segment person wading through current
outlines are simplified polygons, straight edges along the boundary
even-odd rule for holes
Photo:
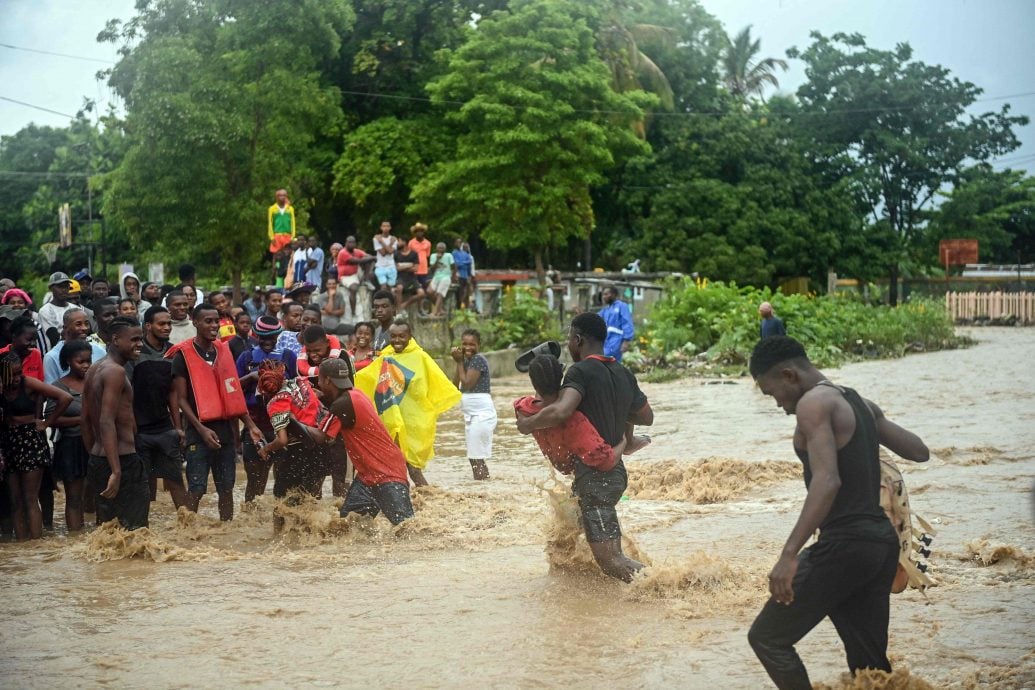
[[[165,307],[153,306],[144,313],[144,336],[140,354],[133,365],[130,377],[134,395],[134,413],[137,426],[136,442],[138,453],[148,460],[151,501],[156,500],[157,480],[161,479],[176,508],[187,505],[187,494],[183,474],[183,459],[181,448],[185,440],[179,407],[173,395],[173,382],[171,362],[166,356],[171,346],[168,340],[172,325],[171,316]]]
[[[319,387],[332,414],[325,419],[321,427],[329,442],[340,436],[356,469],[356,476],[340,509],[340,516],[344,517],[351,512],[367,516],[374,517],[380,512],[395,525],[414,516],[407,477],[407,464],[403,453],[393,442],[373,403],[367,396],[353,387],[354,371],[346,360],[327,359],[321,363],[319,371]]]
[[[851,389],[835,385],[811,364],[802,345],[787,336],[772,336],[757,343],[750,360],[750,371],[762,393],[773,398],[786,414],[797,416],[792,446],[803,463],[807,495],[799,517],[769,577],[770,598],[750,628],[747,639],[776,686],[782,690],[806,690],[812,688],[806,669],[793,646],[824,618],[829,616],[843,643],[850,672],[868,668],[891,672],[887,654],[890,594],[899,561],[899,539],[880,503],[880,444],[904,458],[920,462],[927,460],[930,452],[919,437],[886,419],[880,408]],[[818,528],[820,538],[803,552],[802,547]]]
[[[138,358],[142,347],[143,337],[140,326],[134,321],[117,316],[112,322],[110,329],[112,339],[106,357],[89,369],[84,384],[82,396],[83,410],[81,429],[86,447],[90,449],[88,472],[89,483],[95,493],[96,517],[99,525],[116,518],[124,529],[132,530],[148,526],[150,499],[148,467],[136,451],[135,436],[136,424],[133,411],[133,390],[126,373],[126,365]]]
[[[242,453],[247,480],[245,495],[246,504],[265,493],[273,460],[262,459],[258,451],[263,444],[273,440],[273,430],[264,401],[257,397],[258,370],[262,362],[270,358],[285,364],[285,377],[290,379],[296,376],[296,357],[291,353],[276,349],[277,341],[283,330],[279,320],[265,314],[257,319],[253,330],[259,345],[243,352],[236,361],[236,367],[245,396],[249,416],[263,434],[263,442],[257,445],[250,435],[243,440]]]
[[[571,321],[567,345],[574,362],[567,372],[558,399],[532,416],[517,415],[517,428],[522,434],[563,425],[576,410],[583,413],[608,445],[618,449],[625,438],[628,423],[648,426],[653,424],[653,411],[631,372],[613,358],[602,355],[608,326],[599,315],[585,312]],[[623,462],[620,458],[611,469],[605,472],[575,460],[573,490],[579,501],[583,528],[595,559],[605,574],[628,582],[643,565],[622,553],[620,526],[615,508],[627,485],[627,473]]]
[[[187,508],[196,513],[201,499],[206,492],[210,471],[217,491],[220,520],[230,521],[234,515],[233,492],[235,481],[235,462],[240,420],[245,423],[254,443],[263,443],[262,433],[249,416],[237,371],[228,346],[219,340],[219,313],[210,303],[202,303],[193,311],[193,323],[198,335],[172,348],[165,355],[172,360],[173,385],[177,402],[188,425],[185,431],[186,457],[189,496]]]
[[[479,480],[489,480],[489,470],[485,461],[491,459],[493,434],[497,424],[497,413],[491,396],[490,369],[488,360],[479,353],[480,343],[480,333],[472,328],[463,332],[460,346],[452,349],[451,355],[456,367],[451,381],[462,391],[461,406],[464,417],[467,452],[474,479]]]

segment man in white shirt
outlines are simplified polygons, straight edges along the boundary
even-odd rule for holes
[[[325,259],[325,255],[323,250],[319,245],[319,238],[315,235],[311,235],[308,239],[307,271],[305,281],[314,286],[318,291],[323,285],[323,275]]]
[[[49,302],[43,305],[39,310],[38,315],[42,333],[46,335],[51,346],[56,344],[60,338],[63,326],[64,313],[75,306],[68,300],[71,287],[71,280],[65,272],[55,272],[50,277],[48,284],[52,298]]]

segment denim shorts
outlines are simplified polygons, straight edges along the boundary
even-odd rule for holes
[[[193,494],[206,494],[209,472],[211,472],[217,493],[231,492],[234,488],[236,468],[236,450],[232,432],[228,422],[215,422],[204,424],[218,434],[222,447],[214,449],[206,445],[192,427],[188,429],[186,441],[186,469],[189,491]]]
[[[397,284],[398,272],[396,267],[392,266],[393,267],[376,267],[374,272],[380,286],[384,287],[385,286],[393,287]]]

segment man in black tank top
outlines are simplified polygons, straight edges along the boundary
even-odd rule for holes
[[[786,413],[797,417],[793,448],[803,462],[807,496],[800,515],[768,580],[771,597],[748,632],[749,642],[778,689],[811,689],[808,673],[793,646],[824,618],[829,616],[843,642],[850,672],[870,668],[891,672],[887,652],[890,593],[899,558],[897,535],[880,506],[879,444],[908,460],[927,461],[930,452],[920,438],[886,419],[879,407],[852,390],[833,385],[810,363],[801,344],[787,336],[774,336],[759,342],[751,356],[750,371],[762,393],[773,398]],[[802,552],[802,547],[817,529],[821,532],[817,542]]]

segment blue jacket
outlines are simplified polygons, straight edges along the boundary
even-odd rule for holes
[[[623,301],[617,300],[610,305],[605,306],[599,313],[607,325],[607,335],[604,345],[604,354],[620,361],[622,357],[621,344],[625,341],[631,341],[635,334],[630,307]]]
[[[782,320],[775,316],[762,319],[760,329],[760,339],[764,339],[773,336],[786,336],[786,331]]]

